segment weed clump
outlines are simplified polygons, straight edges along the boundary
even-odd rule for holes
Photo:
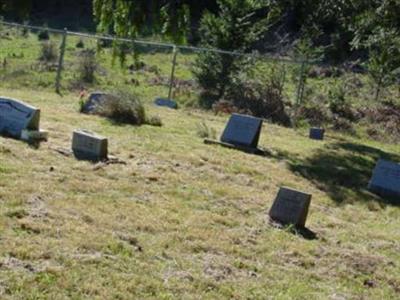
[[[40,52],[39,61],[47,63],[49,63],[57,61],[58,57],[58,55],[57,48],[55,43],[50,41],[47,41],[42,43]]]
[[[146,113],[145,108],[140,100],[138,96],[130,92],[122,90],[118,90],[111,93],[104,95],[99,103],[95,108],[94,113],[108,118],[116,122],[121,123],[136,125],[140,125],[147,124],[155,126],[162,126],[162,122],[159,116],[155,116],[147,117]]]
[[[208,126],[205,122],[201,122],[196,125],[197,127],[197,135],[201,138],[205,138],[216,139],[216,130],[213,128]]]
[[[79,63],[78,72],[81,80],[86,83],[94,83],[95,79],[95,75],[98,67],[98,64],[96,58],[96,51],[93,49],[87,49],[82,51],[81,50],[79,57]]]
[[[38,32],[38,37],[39,41],[48,41],[50,38],[49,32],[46,28],[45,30],[42,30]]]

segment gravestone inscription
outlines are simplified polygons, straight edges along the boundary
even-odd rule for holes
[[[176,101],[169,99],[161,98],[157,98],[154,102],[157,106],[161,106],[166,107],[173,109],[177,109],[178,107],[178,105]]]
[[[257,148],[263,123],[262,119],[244,115],[237,114],[233,114],[230,118],[226,127],[221,137],[221,142],[241,146],[252,148]]]
[[[310,131],[309,135],[310,139],[319,140],[323,140],[324,138],[325,130],[321,128],[311,128]]]
[[[20,138],[22,131],[26,129],[35,131],[39,130],[40,116],[40,110],[21,101],[0,96],[0,134],[10,136],[16,138]]]
[[[97,161],[106,160],[108,153],[108,139],[91,132],[83,130],[77,130],[73,132],[72,150],[76,158],[84,160]]]
[[[275,200],[270,210],[269,214],[272,219],[281,223],[286,224],[292,224],[300,228],[305,226],[312,195],[295,190],[285,187],[281,187]]]
[[[400,197],[400,164],[382,159],[380,159],[377,163],[375,168],[370,182],[368,187],[370,191],[382,196]]]

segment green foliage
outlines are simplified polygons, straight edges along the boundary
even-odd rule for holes
[[[38,32],[38,39],[41,41],[46,41],[50,39],[49,31],[46,29],[47,30],[42,30]]]
[[[96,57],[96,51],[93,49],[88,49],[81,51],[79,54],[79,60],[78,71],[80,79],[84,82],[89,83],[93,83],[95,80],[95,74],[98,67],[98,65]]]
[[[249,52],[262,35],[268,28],[269,20],[265,15],[257,15],[257,11],[266,8],[266,4],[258,1],[242,0],[222,0],[218,2],[220,11],[219,15],[206,13],[201,20],[200,32],[202,45],[206,47],[215,48],[231,51]],[[233,75],[239,73],[252,61],[240,55],[234,55],[215,52],[204,52],[198,55],[193,72],[199,84],[203,89],[202,104],[209,107],[216,101],[224,97],[226,91],[232,83],[231,79]]]
[[[285,67],[278,65],[271,65],[268,73],[266,70],[259,70],[256,72],[249,70],[236,74],[231,78],[232,83],[227,92],[224,99],[227,100],[240,110],[252,115],[269,119],[273,122],[286,126],[291,125],[291,121],[285,110],[283,99],[283,93],[285,73]]]
[[[137,125],[141,125],[146,123],[146,116],[145,109],[138,96],[130,92],[123,90],[116,90],[108,96],[103,96],[107,98],[102,103],[102,104],[96,107],[96,113],[100,115],[111,119],[117,122],[130,124]]]
[[[46,41],[41,43],[41,48],[40,52],[39,61],[48,63],[55,62],[58,58],[58,51],[57,46],[54,42],[48,41]]]

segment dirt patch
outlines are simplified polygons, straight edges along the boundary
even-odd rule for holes
[[[56,267],[52,266],[51,262],[47,260],[48,261],[42,261],[34,263],[20,260],[20,259],[13,257],[6,257],[0,261],[0,270],[3,269],[15,271],[34,273],[44,272],[49,270],[53,270],[60,269],[60,267]],[[0,283],[0,296],[1,294],[1,281]]]
[[[42,197],[35,195],[28,199],[26,203],[28,204],[28,216],[35,219],[37,218],[41,219],[49,217],[49,212],[46,206],[45,202]]]

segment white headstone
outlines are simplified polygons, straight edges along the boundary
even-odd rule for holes
[[[0,96],[0,134],[10,136],[16,138],[20,138],[23,130],[27,129],[28,130],[39,131],[40,115],[40,110],[21,101]]]

